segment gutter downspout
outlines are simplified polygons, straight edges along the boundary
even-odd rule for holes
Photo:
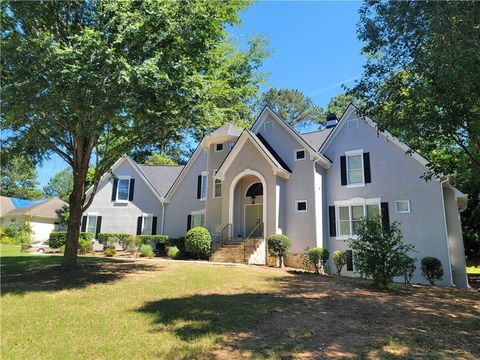
[[[446,175],[445,180],[440,181],[441,193],[442,205],[444,220],[445,227],[445,231],[447,243],[448,265],[450,276],[450,282],[451,287],[456,287],[456,286],[453,281],[453,271],[451,263],[451,259],[450,248],[448,233],[446,214],[445,203],[444,199],[443,184],[449,182],[449,177],[447,176]]]
[[[165,204],[165,198],[161,198],[162,210],[161,226],[161,230],[160,231],[161,235],[164,235],[164,226]]]

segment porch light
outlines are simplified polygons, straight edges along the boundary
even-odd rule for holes
[[[251,198],[252,205],[256,204],[255,203],[255,200],[256,196],[254,195],[252,195]]]

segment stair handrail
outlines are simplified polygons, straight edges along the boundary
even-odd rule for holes
[[[261,237],[263,237],[263,227],[264,223],[263,222],[259,222],[249,234],[248,236],[243,239],[244,257],[244,263],[246,263],[247,262],[246,257],[246,246],[247,242],[251,237],[254,241],[254,246],[256,249],[256,239],[259,237],[254,237],[252,236],[255,232],[257,229],[261,228]]]
[[[218,235],[213,239],[211,252],[213,253],[217,248],[225,244],[225,242],[229,239],[232,225],[231,223],[227,223],[222,229]]]

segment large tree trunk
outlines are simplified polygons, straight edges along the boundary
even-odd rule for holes
[[[70,219],[67,230],[67,236],[63,261],[63,268],[70,269],[75,267],[77,263],[77,254],[79,241],[79,237],[82,215],[82,209],[84,201],[86,172],[89,170],[88,169],[78,171],[81,173],[85,173],[85,175],[79,174],[79,176],[74,176],[74,183],[73,190],[69,198]]]
[[[63,268],[68,269],[73,269],[77,264],[77,256],[79,240],[79,236],[82,216],[84,210],[86,183],[87,174],[93,145],[93,141],[83,138],[76,138],[73,162],[73,189],[70,195],[69,200],[70,218],[67,230],[67,236],[63,261]]]

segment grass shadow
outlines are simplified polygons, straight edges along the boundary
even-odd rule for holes
[[[159,271],[161,267],[157,265],[112,259],[89,257],[79,257],[79,266],[73,270],[67,271],[61,267],[62,256],[40,256],[2,256],[1,259],[2,264],[1,269],[1,295],[4,296],[8,294],[21,294],[38,291],[59,291],[67,289],[83,288],[95,284],[99,284],[117,281],[128,275],[132,275],[138,272],[145,271]]]

